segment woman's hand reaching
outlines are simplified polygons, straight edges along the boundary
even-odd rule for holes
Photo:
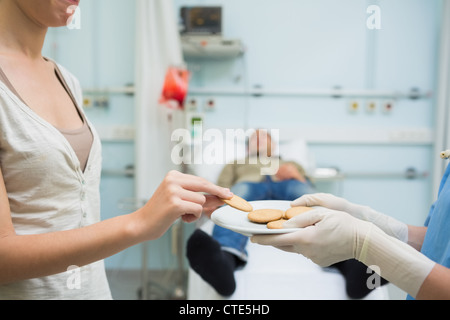
[[[147,240],[158,238],[164,234],[174,221],[180,218],[184,221],[189,223],[197,220],[205,210],[210,211],[210,208],[216,208],[223,204],[222,199],[229,199],[233,195],[229,189],[220,187],[202,178],[191,175],[181,173],[177,171],[170,171],[166,176],[149,201],[143,207],[132,214],[136,218],[134,226],[139,234]]]

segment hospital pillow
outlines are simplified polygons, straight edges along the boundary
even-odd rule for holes
[[[229,163],[237,159],[243,159],[246,155],[246,143],[245,139],[225,139],[223,146],[223,154],[222,161],[217,161],[211,151],[214,146],[207,147],[211,144],[217,143],[215,141],[209,142],[203,142],[201,148],[203,152],[203,158],[201,159],[201,163],[194,163],[189,166],[189,171],[190,173],[204,178],[212,182],[216,183],[221,172],[226,163]],[[289,161],[293,161],[298,163],[303,166],[307,174],[313,172],[315,167],[313,158],[309,151],[305,140],[298,138],[290,139],[281,140],[274,150],[275,155],[281,154],[282,159]],[[227,153],[226,150],[231,150],[234,148],[235,151]]]

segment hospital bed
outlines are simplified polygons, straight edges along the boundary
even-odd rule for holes
[[[235,272],[236,284],[236,290],[233,295],[227,298],[232,300],[247,299],[285,300],[306,299],[326,299],[339,300],[348,299],[345,289],[345,281],[342,275],[334,268],[324,268],[320,267],[302,255],[285,252],[272,247],[254,244],[249,241],[247,249],[249,258],[246,266],[242,269]],[[309,152],[305,141],[297,138],[280,140],[277,153],[287,160],[296,161],[304,167],[307,173],[314,170],[314,161]],[[194,300],[226,299],[221,296],[194,271],[189,268],[188,277],[187,299]],[[216,182],[224,164],[190,165],[191,173]],[[388,299],[388,291],[385,285],[372,291],[365,299]],[[202,218],[198,223],[197,227],[210,234],[214,226],[213,222],[206,218]],[[240,157],[244,154],[236,154],[236,157]],[[225,144],[237,142],[228,141]],[[236,143],[245,143],[245,141],[239,141]]]

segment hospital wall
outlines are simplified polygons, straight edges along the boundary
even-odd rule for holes
[[[242,57],[220,61],[189,59],[188,66],[192,73],[191,91],[202,91],[201,95],[191,94],[191,98],[197,100],[199,105],[212,98],[215,102],[214,112],[205,112],[205,126],[225,128],[232,127],[279,129],[281,138],[295,131],[306,139],[315,158],[317,167],[337,167],[345,174],[359,173],[352,178],[317,183],[319,190],[335,193],[355,202],[365,204],[412,224],[423,224],[433,199],[430,177],[409,180],[396,176],[413,167],[418,173],[431,174],[433,153],[434,97],[414,100],[410,99],[395,99],[392,111],[386,112],[383,107],[388,98],[344,98],[283,95],[239,96],[231,94],[209,95],[203,92],[248,90],[262,88],[269,91],[285,90],[292,93],[298,90],[323,91],[338,87],[349,90],[362,91],[368,90],[379,91],[389,90],[408,93],[415,87],[421,92],[433,92],[435,86],[440,10],[440,1],[403,0],[395,1],[376,1],[332,0],[310,1],[286,0],[281,1],[237,0],[218,1],[200,0],[196,1],[176,0],[178,6],[207,5],[223,5],[223,32],[225,38],[240,39],[246,48]],[[365,23],[369,16],[366,10],[371,3],[381,7],[381,29],[370,30]],[[368,112],[365,105],[372,100],[377,104],[374,112]],[[355,100],[360,106],[356,112],[350,111],[349,106]]]
[[[192,73],[191,90],[221,88],[246,90],[258,86],[268,90],[329,89],[337,86],[354,90],[372,89],[408,92],[412,88],[433,92],[435,86],[440,0],[398,0],[394,1],[334,0],[307,1],[295,0],[174,0],[177,8],[184,5],[224,5],[224,37],[241,39],[246,49],[244,55],[235,59],[219,60],[186,60]],[[432,132],[434,124],[434,98],[413,100],[405,99],[396,100],[392,112],[384,113],[379,106],[372,114],[364,110],[365,99],[357,99],[362,107],[356,112],[349,112],[350,98],[279,96],[193,95],[189,96],[201,102],[213,97],[215,110],[205,113],[205,128],[241,128],[262,127],[280,130],[280,135],[297,130],[307,140],[317,167],[337,167],[344,173],[366,172],[362,177],[316,183],[320,190],[336,193],[352,201],[368,205],[410,223],[422,224],[433,198],[430,178],[416,179],[369,177],[381,173],[401,173],[411,166],[418,171],[432,173],[433,144],[429,140],[394,142],[387,137],[404,132]],[[76,75],[85,89],[123,86],[134,83],[135,57],[135,2],[123,0],[81,2],[81,28],[76,30],[61,28],[50,31],[44,53],[58,61]],[[104,219],[129,212],[134,206],[134,178],[123,174],[123,169],[134,163],[135,151],[133,139],[116,136],[112,131],[122,127],[131,129],[134,125],[134,99],[132,95],[106,94],[108,106],[101,106],[101,95],[87,95],[95,105],[85,109],[89,118],[99,130],[103,138],[102,215]],[[175,267],[176,259],[171,249],[171,233],[151,244],[148,263],[151,270]],[[141,246],[136,246],[106,260],[108,269],[139,269],[141,265]],[[375,3],[381,7],[382,30],[369,30],[366,25],[367,6]],[[194,226],[188,225],[186,236]]]

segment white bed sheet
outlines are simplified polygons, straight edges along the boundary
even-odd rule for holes
[[[236,292],[228,298],[221,296],[197,274],[191,269],[189,270],[188,289],[187,298],[191,300],[221,300],[225,299],[234,300],[330,300],[345,300],[349,299],[345,291],[345,281],[343,277],[335,268],[322,268],[303,256],[298,254],[285,252],[269,246],[262,246],[249,242],[247,247],[249,258],[247,265],[242,269],[235,272],[236,282]],[[390,299],[386,285],[376,289],[364,298],[368,300],[377,300]],[[211,232],[214,224],[208,220],[201,228],[206,232]]]

